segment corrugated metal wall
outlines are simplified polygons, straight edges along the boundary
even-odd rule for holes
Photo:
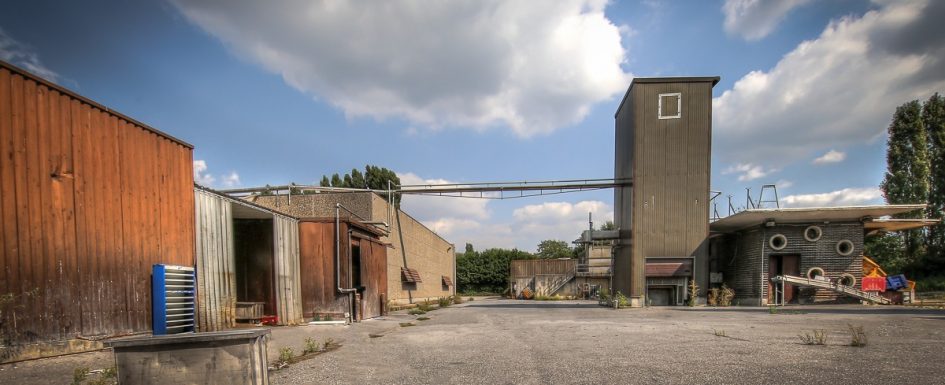
[[[235,326],[235,306],[236,298],[235,291],[236,283],[234,262],[232,216],[231,204],[220,196],[200,190],[195,190],[197,242],[196,266],[198,298],[198,330],[202,332],[224,330]]]
[[[187,144],[0,61],[0,251],[0,294],[12,296],[13,300],[3,304],[3,337],[16,344],[60,340],[83,336],[105,336],[151,331],[150,265],[160,263],[190,266],[194,265],[194,204],[192,190],[192,148]]]
[[[696,256],[696,279],[703,296],[707,281],[708,200],[711,142],[711,95],[714,78],[694,78],[679,80],[670,78],[639,81],[634,83],[616,116],[616,131],[615,177],[633,179],[633,186],[615,189],[616,224],[621,228],[621,246],[617,250],[614,274],[614,290],[629,294],[634,299],[643,298],[645,278],[645,257]],[[659,94],[680,93],[682,98],[681,118],[658,119]]]
[[[274,264],[276,291],[276,306],[280,324],[295,325],[301,323],[303,319],[301,297],[301,282],[299,252],[298,221],[287,217],[276,215],[274,219],[274,246],[275,250],[274,257]]]
[[[235,326],[235,304],[237,300],[236,267],[232,204],[243,204],[234,199],[198,188],[193,191],[196,198],[198,302],[198,325],[201,331],[223,330]],[[273,238],[272,263],[276,294],[274,307],[281,325],[294,325],[302,322],[301,291],[299,265],[298,220],[259,209],[273,215]]]
[[[576,271],[577,263],[576,259],[557,260],[539,259],[533,260],[515,260],[511,261],[510,270],[510,276],[513,278],[523,278],[532,277],[537,275],[561,274],[559,275],[574,274]]]

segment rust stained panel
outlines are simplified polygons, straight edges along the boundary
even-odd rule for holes
[[[193,238],[192,156],[189,147],[124,120],[50,84],[29,77],[0,63],[0,193],[4,198],[0,204],[0,260],[4,261],[0,277],[0,289],[17,295],[18,316],[31,321],[18,323],[15,342],[51,341],[80,336],[97,336],[150,331],[150,264],[165,262],[193,265]],[[166,235],[173,245],[175,255],[166,258],[154,236]],[[153,218],[162,210],[168,214],[162,222]]]
[[[0,252],[0,260],[3,264],[0,276],[0,289],[5,293],[14,293],[19,291],[17,270],[18,246],[16,220],[14,166],[13,117],[12,106],[11,75],[7,70],[0,68],[0,193],[5,199],[0,199],[0,241],[2,245]]]

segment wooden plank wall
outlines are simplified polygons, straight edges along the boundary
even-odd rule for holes
[[[298,221],[292,218],[275,215],[274,220],[274,246],[275,250],[274,259],[275,268],[277,313],[280,325],[296,325],[302,323],[304,317],[302,311],[299,254]]]
[[[364,311],[364,318],[373,318],[381,315],[381,298],[387,298],[387,247],[376,238],[353,238],[352,242],[359,242],[361,251],[361,261],[362,283],[365,287],[362,299]]]
[[[339,294],[336,289],[340,284],[336,282],[334,257],[335,241],[334,222],[318,222],[300,221],[299,226],[299,237],[301,288],[302,309],[305,317],[311,317],[316,314],[327,313],[333,313],[342,314],[350,309],[346,295]],[[341,281],[340,286],[348,287],[348,265],[342,262]],[[342,256],[346,256],[348,252],[346,236],[341,245]],[[342,222],[341,226],[342,234],[346,234],[347,224]]]
[[[565,275],[566,274],[572,274],[576,273],[577,259],[571,259],[562,260],[554,259],[550,260],[546,259],[536,259],[532,260],[515,260],[511,261],[510,272],[511,277],[516,278],[525,278],[532,277],[536,275],[557,274]]]
[[[12,344],[61,340],[77,337],[107,336],[150,331],[150,265],[158,263],[194,265],[194,206],[191,147],[79,96],[0,62],[0,226],[1,294],[13,297],[2,304],[2,337]]]
[[[235,326],[236,279],[231,205],[227,200],[217,195],[199,190],[195,190],[196,212],[196,266],[198,298],[197,311],[198,330],[202,332],[226,330]]]

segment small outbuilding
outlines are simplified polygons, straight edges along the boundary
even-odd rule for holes
[[[712,286],[717,287],[723,284],[735,290],[735,304],[752,306],[788,303],[811,303],[856,301],[847,297],[840,297],[836,291],[785,284],[783,292],[771,279],[777,276],[791,276],[815,279],[832,280],[851,287],[858,286],[864,273],[864,240],[867,235],[883,231],[896,231],[938,224],[941,219],[889,219],[890,216],[922,210],[926,205],[914,205],[890,205],[813,208],[757,209],[743,211],[711,223],[709,270],[701,274],[707,274]]]

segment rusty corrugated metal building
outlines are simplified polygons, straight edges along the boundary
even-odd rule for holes
[[[630,178],[633,185],[615,188],[615,223],[621,231],[615,253],[613,289],[629,296],[632,307],[645,305],[647,289],[666,290],[675,286],[674,280],[683,281],[692,277],[656,277],[649,286],[645,267],[648,257],[695,257],[694,276],[701,289],[707,286],[706,254],[708,233],[708,196],[710,177],[712,87],[719,81],[719,77],[681,77],[677,78],[634,78],[615,115],[615,178]]]
[[[3,270],[0,274],[2,338],[5,346],[0,361],[45,354],[86,344],[87,339],[151,331],[150,273],[152,263],[194,265],[194,205],[191,145],[9,64],[0,61],[0,247]],[[71,344],[49,344],[69,340]]]

